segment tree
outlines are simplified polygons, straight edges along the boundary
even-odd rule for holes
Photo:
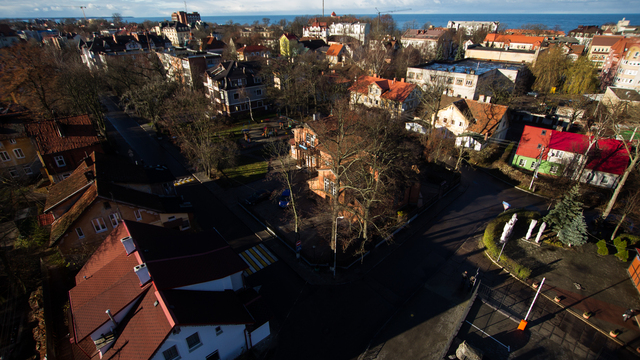
[[[455,57],[455,61],[459,61],[464,59],[464,54],[465,52],[463,44],[459,44],[457,49]]]
[[[617,223],[615,228],[611,236],[611,241],[614,240],[619,229],[624,222],[627,216],[637,210],[639,206],[640,202],[640,188],[637,187],[628,193],[621,210],[622,215]]]
[[[112,21],[114,26],[116,27],[120,27],[122,24],[122,17],[120,13],[113,13],[112,16]]]
[[[584,217],[581,212],[580,214],[572,218],[568,225],[567,225],[560,230],[557,235],[561,242],[567,245],[572,246],[580,246],[585,244],[587,240],[587,226]]]
[[[566,75],[566,80],[562,91],[568,94],[580,95],[583,94],[594,93],[598,88],[599,84],[597,70],[591,60],[586,56],[580,56],[573,64],[569,65]]]
[[[569,65],[569,61],[560,47],[553,47],[540,54],[532,70],[535,80],[533,87],[534,90],[545,93],[549,93],[554,88],[559,88],[566,76]]]
[[[432,77],[422,86],[422,90],[420,93],[420,104],[419,108],[421,116],[419,120],[415,119],[413,120],[420,123],[427,128],[427,132],[430,133],[433,128],[435,128],[436,115],[440,108],[442,96],[446,94],[451,86],[446,76],[437,75]]]
[[[565,234],[575,234],[571,231],[576,231],[580,228],[574,219],[578,217],[585,218],[582,214],[582,204],[578,199],[580,196],[580,185],[575,185],[549,213],[542,220],[551,226],[551,229],[559,235],[560,231],[566,228],[573,227],[571,230],[565,230]]]
[[[124,93],[121,98],[125,104],[125,110],[133,110],[141,117],[152,123],[157,129],[157,125],[163,116],[166,109],[171,108],[166,101],[177,91],[180,86],[176,81],[168,80],[158,77],[140,86],[132,88]]]
[[[263,23],[265,28],[269,26],[270,20],[270,18],[265,17],[263,18],[262,19]]]

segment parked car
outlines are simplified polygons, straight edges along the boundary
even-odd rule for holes
[[[279,200],[278,203],[279,207],[283,208],[283,209],[288,207],[290,203],[290,189],[287,189],[283,191],[278,200]]]
[[[272,191],[265,189],[260,189],[255,192],[245,200],[245,204],[250,205],[254,205],[265,200],[269,198],[272,192]]]
[[[527,95],[530,96],[534,96],[532,97],[537,98],[539,94],[537,92],[531,91],[533,92],[528,92]]]

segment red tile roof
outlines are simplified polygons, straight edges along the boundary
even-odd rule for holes
[[[612,46],[619,40],[623,38],[622,36],[611,36],[599,35],[595,35],[592,40],[591,45],[592,48],[596,46]]]
[[[618,175],[623,174],[628,165],[630,160],[626,149],[621,141],[613,139],[599,139],[595,147],[585,168]]]
[[[37,145],[42,154],[52,154],[75,149],[96,145],[100,143],[97,133],[88,115],[83,115],[55,120],[47,120],[36,122],[26,124],[27,131],[30,136],[34,137]]]
[[[381,90],[381,98],[383,98],[398,102],[404,102],[411,93],[416,87],[417,85],[404,82],[404,81],[391,80],[372,76],[362,76],[351,86],[349,90],[364,94],[368,94],[370,85],[375,83]]]
[[[483,42],[499,42],[508,45],[512,43],[518,43],[531,44],[536,47],[540,45],[544,41],[544,37],[537,36],[515,35],[505,35],[499,34],[491,33],[487,34]]]
[[[455,106],[469,121],[468,131],[491,137],[508,110],[507,106],[486,103],[468,99],[460,99],[447,106]]]
[[[283,36],[290,40],[296,40],[299,38],[295,35],[290,33],[285,33],[281,36]]]
[[[518,155],[530,158],[539,158],[541,149],[538,146],[545,148],[545,154],[543,155],[545,159],[549,149],[549,144],[553,130],[526,125],[525,126],[516,153]]]
[[[343,50],[344,46],[345,45],[339,44],[332,44],[327,51],[326,55],[329,56],[338,56],[341,51]]]
[[[243,53],[248,52],[248,53],[255,52],[262,52],[268,50],[268,48],[264,46],[260,45],[247,45],[249,46],[244,46],[236,51],[239,53]]]

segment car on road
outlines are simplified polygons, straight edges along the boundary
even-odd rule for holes
[[[245,204],[250,205],[254,205],[267,199],[271,196],[272,192],[271,190],[265,189],[260,189],[255,192],[245,200]]]
[[[285,189],[279,197],[278,205],[279,207],[284,209],[288,207],[290,203],[290,189]]]

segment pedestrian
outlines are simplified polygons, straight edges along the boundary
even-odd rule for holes
[[[469,276],[468,289],[471,290],[475,284],[476,279],[475,276],[471,276],[470,278]]]
[[[462,279],[463,283],[467,282],[468,278],[468,272],[466,271],[465,270],[462,274]]]
[[[633,309],[629,309],[623,313],[623,318],[625,322],[630,318],[632,317],[635,311]]]

